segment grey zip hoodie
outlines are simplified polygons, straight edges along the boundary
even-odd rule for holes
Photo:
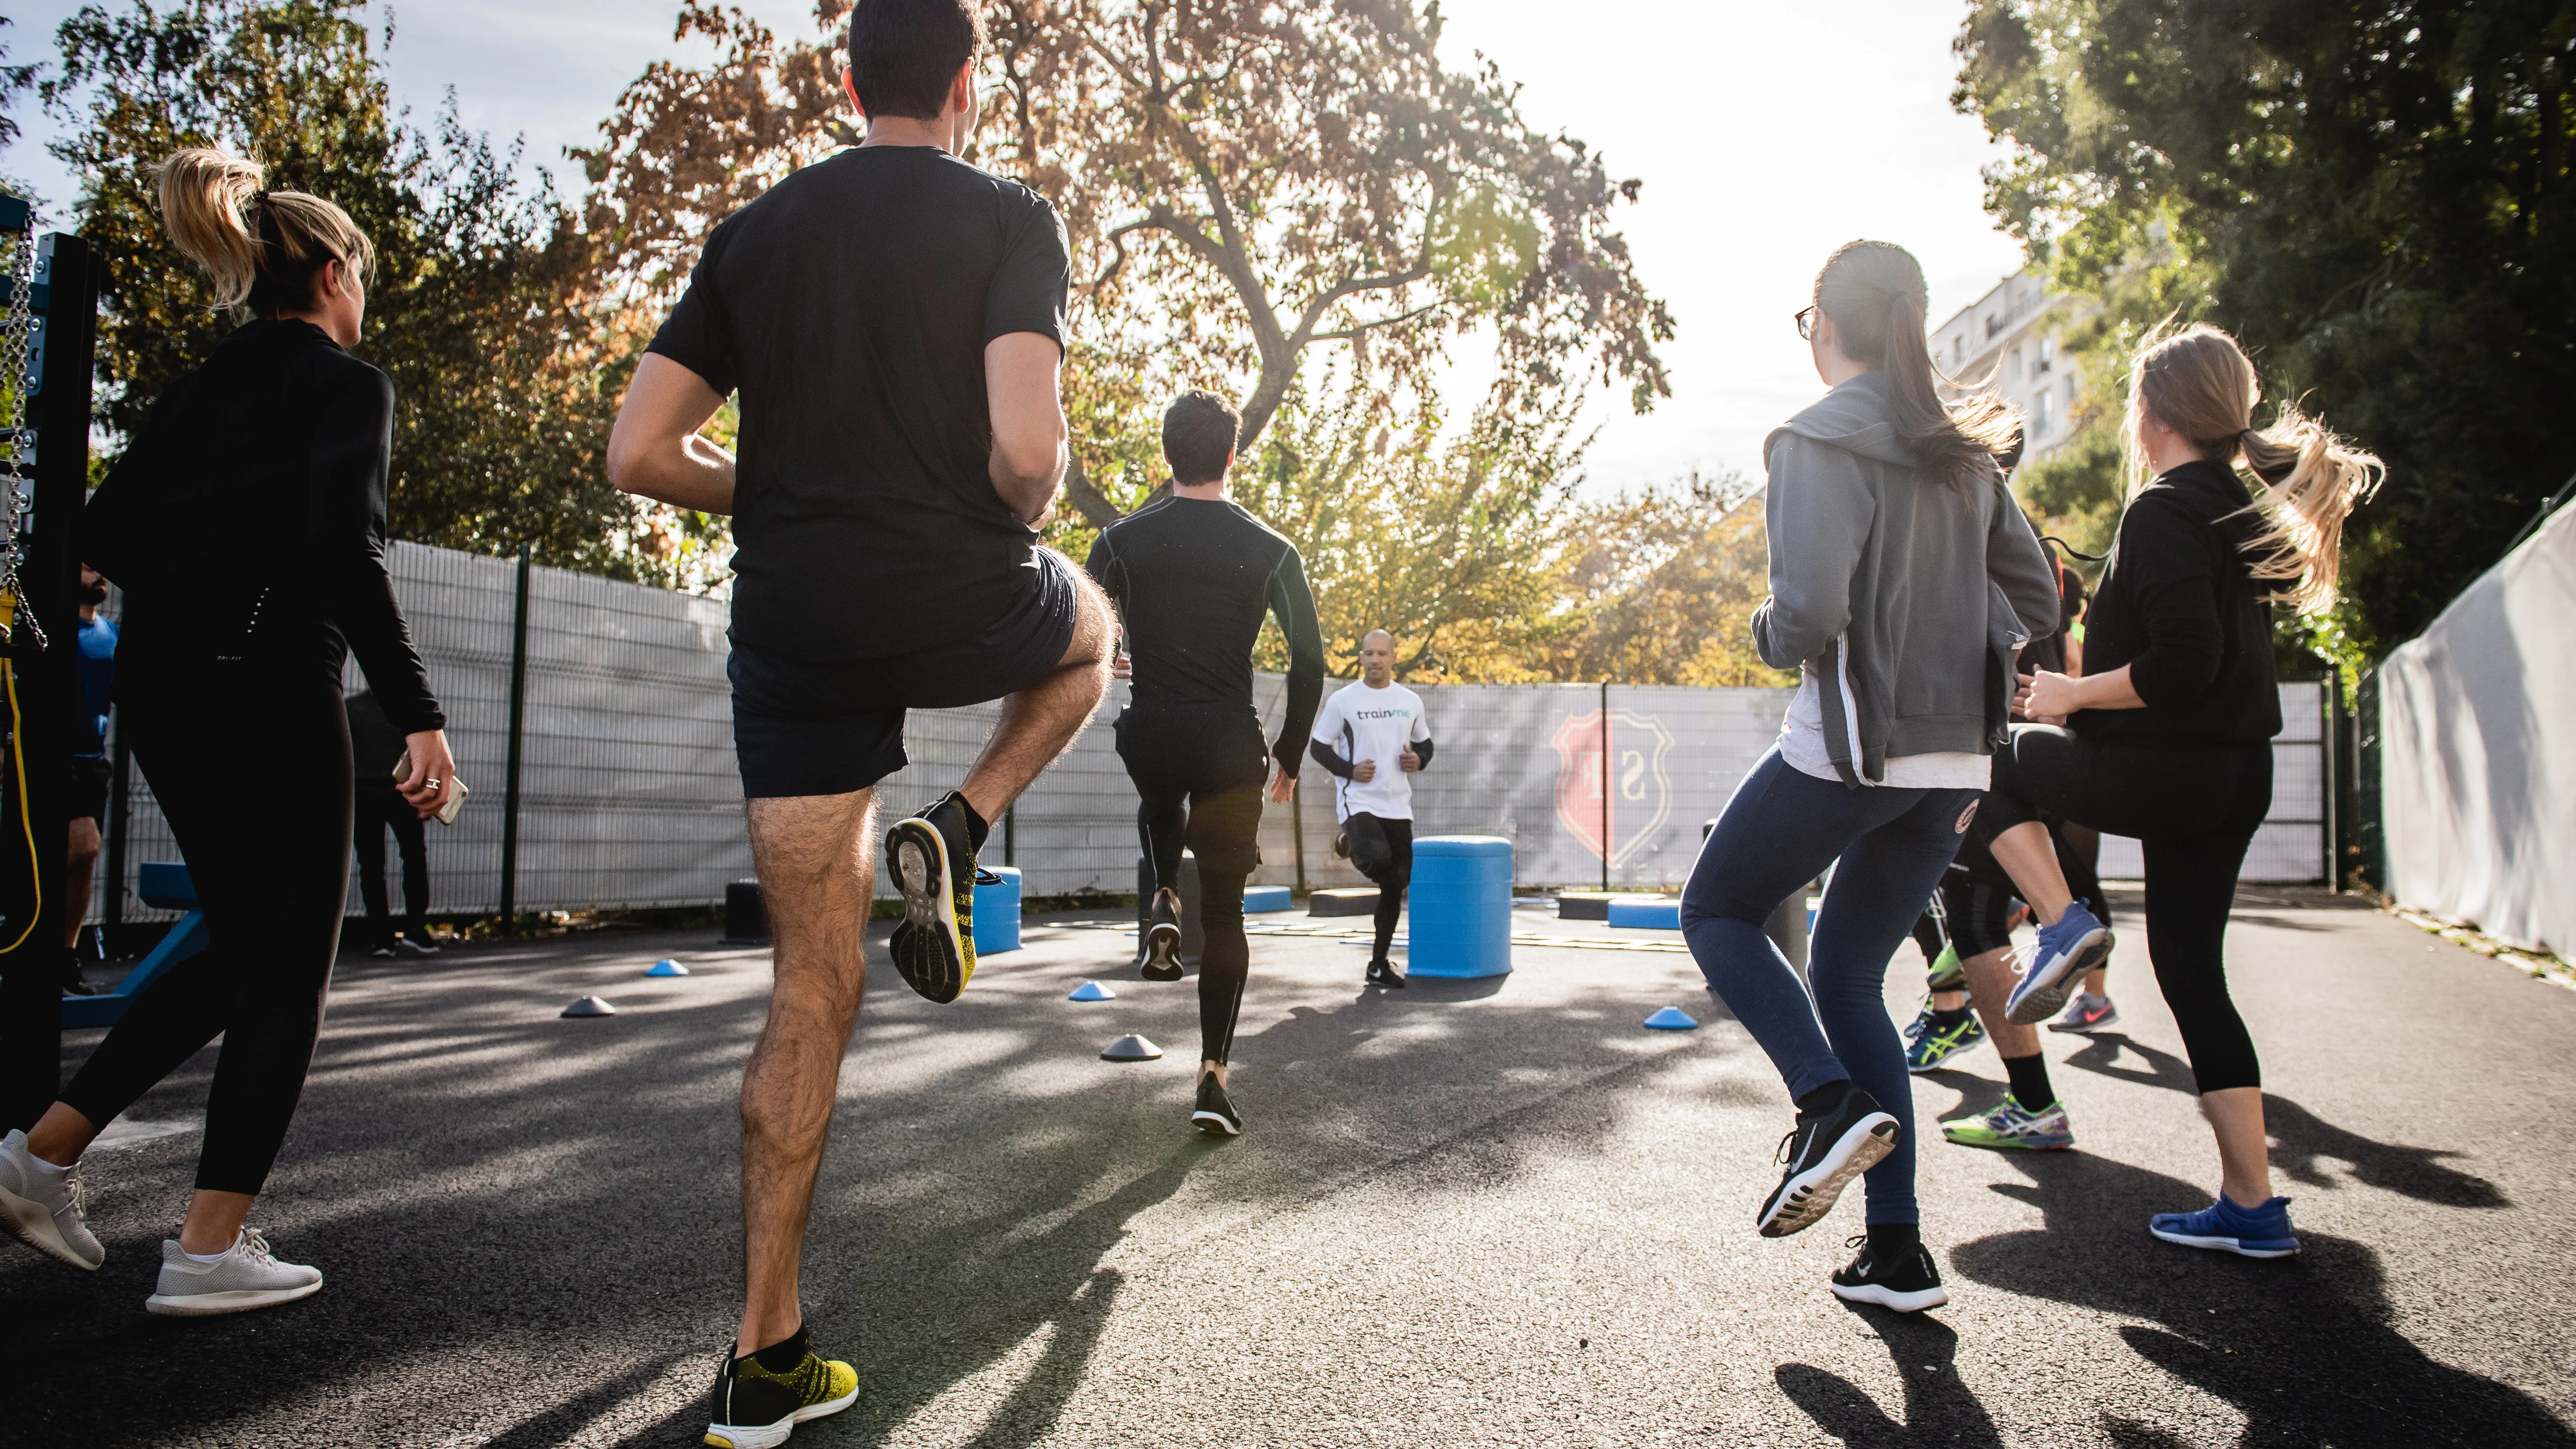
[[[1969,487],[1925,476],[1888,420],[1884,375],[1874,369],[1840,385],[1766,439],[1770,596],[1752,618],[1757,651],[1774,668],[1800,667],[1818,686],[1830,759],[1848,787],[1884,781],[1889,758],[1941,752],[1991,753],[2006,737],[2015,652],[2029,640],[2055,632],[2059,607],[2056,580],[2033,531],[1996,470]]]

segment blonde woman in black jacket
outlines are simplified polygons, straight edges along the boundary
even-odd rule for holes
[[[33,1129],[0,1140],[0,1203],[22,1240],[72,1265],[95,1270],[105,1253],[81,1219],[80,1156],[101,1130],[164,1076],[222,1034],[195,1190],[179,1238],[168,1242],[150,1312],[188,1316],[227,1313],[303,1298],[322,1285],[318,1269],[278,1260],[246,1217],[282,1145],[315,1047],[344,908],[351,847],[353,763],[340,686],[351,651],[406,740],[410,805],[427,817],[456,789],[440,711],[393,595],[383,556],[392,387],[383,374],[344,351],[359,339],[372,247],[339,206],[303,193],[262,191],[259,167],[209,149],[178,151],[159,170],[159,206],[174,244],[209,274],[218,303],[245,321],[166,394],[83,516],[82,556],[126,591],[117,696],[135,753],[187,861],[211,942],[140,995]],[[396,761],[369,758],[353,768],[389,774]]]

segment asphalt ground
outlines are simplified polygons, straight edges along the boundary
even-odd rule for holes
[[[1118,932],[1045,924],[945,1008],[912,997],[872,945],[869,1003],[849,1053],[807,1259],[808,1322],[821,1346],[859,1366],[858,1405],[796,1431],[795,1445],[1863,1445],[2576,1445],[2568,1126],[2576,1106],[2576,996],[2326,896],[2241,900],[2229,956],[2266,1065],[2277,1170],[2308,1251],[2265,1264],[2162,1245],[2144,1232],[2148,1213],[2204,1205],[2216,1167],[2132,912],[2112,976],[2125,1030],[2046,1045],[2081,1140],[2073,1152],[2005,1155],[1926,1142],[1924,1220],[1955,1300],[1919,1317],[1843,1307],[1824,1286],[1859,1226],[1858,1193],[1808,1234],[1769,1242],[1751,1228],[1789,1112],[1775,1075],[1680,954],[1522,946],[1508,978],[1363,991],[1363,950],[1332,938],[1261,937],[1235,1059],[1248,1136],[1214,1143],[1189,1130],[1195,989],[1136,980]],[[300,1305],[215,1320],[159,1320],[140,1307],[189,1186],[211,1050],[142,1101],[87,1170],[106,1267],[85,1275],[0,1243],[0,1347],[12,1369],[0,1440],[27,1445],[690,1445],[705,1427],[704,1393],[736,1313],[736,1082],[763,1013],[767,957],[691,935],[609,934],[452,950],[431,962],[346,960],[302,1113],[253,1223],[329,1283]],[[1917,1083],[1925,1121],[1997,1101],[2002,1072],[1990,1049]],[[1162,1044],[1162,1061],[1113,1066],[1096,1053],[1129,1030]],[[1909,946],[1891,973],[1891,1011],[1911,1014],[1921,969]],[[1527,930],[1656,940],[1523,911]],[[1692,1033],[1640,1029],[1665,1004],[1704,1019]],[[565,1002],[597,991],[615,1017],[560,1020]],[[1106,1004],[1064,999],[1091,976],[1120,993]],[[695,974],[657,981],[640,973],[666,954]]]

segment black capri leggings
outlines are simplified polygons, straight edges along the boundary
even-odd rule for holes
[[[283,1144],[316,1046],[345,903],[352,835],[351,745],[337,680],[309,668],[206,679],[176,689],[127,689],[121,702],[134,750],[187,864],[210,933],[208,949],[178,964],[139,997],[63,1090],[62,1101],[103,1127],[219,1034],[224,1038],[212,1085],[196,1187],[256,1195]]]
[[[1972,830],[1988,846],[2000,832],[2047,812],[2098,830],[2140,839],[2144,855],[2148,945],[2162,993],[2180,1030],[2201,1093],[2260,1085],[2259,1063],[2249,1034],[2227,991],[2222,944],[2243,857],[2271,802],[2272,754],[2269,744],[2165,746],[2097,742],[2050,725],[2014,725],[2010,750],[1994,757],[1993,781]]]

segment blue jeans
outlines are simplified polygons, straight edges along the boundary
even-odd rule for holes
[[[1680,905],[1684,936],[1709,983],[1776,1065],[1793,1099],[1843,1079],[1855,1082],[1898,1120],[1902,1131],[1891,1154],[1866,1174],[1866,1222],[1896,1224],[1920,1220],[1914,1193],[1915,1136],[1910,1083],[1900,1038],[1883,1000],[1884,969],[1923,911],[1957,849],[1980,791],[1965,789],[1848,788],[1789,767],[1775,748],[1744,778],[1703,847]],[[1817,917],[1805,986],[1762,929],[1768,914],[1840,859]]]

